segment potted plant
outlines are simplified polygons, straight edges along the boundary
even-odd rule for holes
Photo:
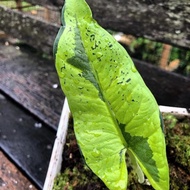
[[[105,184],[110,189],[118,189],[122,190],[127,188],[128,176],[126,161],[126,154],[137,174],[140,183],[144,183],[151,184],[154,189],[169,189],[169,172],[166,154],[166,148],[163,130],[163,123],[158,106],[153,96],[143,81],[126,51],[113,39],[113,37],[102,28],[92,18],[92,14],[90,9],[84,0],[66,0],[62,13],[62,26],[55,40],[54,49],[57,70],[62,88],[67,98],[65,102],[55,143],[50,166],[53,170],[47,176],[49,182],[45,183],[44,190],[52,189],[52,182],[57,174],[60,170],[61,164],[62,150],[64,146],[69,117],[68,101],[74,121],[74,129],[77,141],[87,164],[91,169]],[[148,181],[145,181],[144,174],[146,175]],[[67,126],[63,127],[64,123]],[[60,147],[58,151],[57,147]]]

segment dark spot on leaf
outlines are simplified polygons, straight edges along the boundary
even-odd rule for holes
[[[66,69],[65,64],[62,68],[61,66],[61,72],[65,72],[62,70]]]
[[[94,41],[95,40],[95,36],[96,35],[92,34],[90,36],[90,41]]]
[[[132,80],[130,79],[132,78],[130,78],[126,80],[127,83]]]
[[[114,45],[110,44],[109,47],[110,48]]]

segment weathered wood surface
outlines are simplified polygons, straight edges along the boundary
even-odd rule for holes
[[[190,108],[190,79],[179,75],[174,73],[168,72],[161,69],[152,65],[138,60],[134,60],[135,64],[137,68],[144,80],[147,85],[150,89],[154,95],[159,105],[172,106],[188,108]]]
[[[48,167],[49,162],[55,137],[56,133],[41,121],[35,117],[29,112],[14,102],[9,99],[6,95],[0,94],[0,109],[1,107],[0,114],[0,149],[4,151],[14,162],[23,173],[28,176],[35,185],[40,189],[42,189]],[[12,188],[7,188],[7,190],[15,190]],[[24,189],[28,189],[26,185]],[[21,190],[19,187],[17,190]]]
[[[55,39],[57,33],[60,27],[52,23],[51,24],[41,19],[36,19],[36,17],[24,14],[15,10],[13,10],[3,7],[0,6],[0,30],[2,30],[16,38],[17,38],[30,45],[37,49],[37,50],[45,53],[49,55],[52,55],[53,43]]]
[[[137,36],[145,37],[151,39],[175,45],[190,48],[190,0],[166,0],[153,1],[147,0],[143,1],[139,0],[135,1],[131,0],[126,1],[126,0],[103,0],[87,0],[93,12],[94,17],[104,28],[119,31]],[[62,6],[63,1],[59,0],[26,0],[33,4],[39,4],[43,6],[51,5]],[[50,35],[46,37],[48,39],[53,38]],[[46,30],[51,31],[51,25],[49,28]],[[12,21],[12,25],[16,25],[14,21]],[[1,11],[2,15],[6,14]],[[0,28],[2,27],[0,24]]]
[[[26,178],[12,162],[7,158],[4,153],[0,151],[0,187],[1,190],[37,190],[33,184]]]
[[[56,129],[58,125],[59,119],[61,112],[64,99],[64,95],[61,91],[58,80],[53,61],[42,59],[35,54],[30,52],[28,53],[22,50],[16,50],[14,46],[7,46],[1,45],[0,48],[1,55],[0,64],[0,79],[1,77],[0,89],[6,93],[22,105],[31,112],[41,119],[46,123]],[[135,63],[139,71],[143,77],[148,86],[151,90],[155,96],[159,104],[171,106],[190,107],[190,79],[176,75],[177,74],[170,73],[157,68],[154,66],[143,63],[136,60],[135,59]],[[52,88],[58,86],[58,88]]]
[[[0,80],[1,78],[0,89],[18,102],[23,106],[36,115],[46,123],[54,128],[57,128],[62,107],[64,100],[64,96],[60,88],[58,79],[54,64],[54,62],[49,60],[38,57],[36,53],[27,53],[26,50],[18,49],[14,46],[6,46],[2,44],[0,46]]]
[[[106,28],[109,28],[116,31],[121,31],[125,33],[143,37],[167,43],[177,45],[184,47],[190,48],[190,0],[160,0],[156,1],[150,0],[135,0],[111,0],[113,1],[107,0],[95,0],[87,0],[94,13],[94,17],[98,20],[100,24]]]

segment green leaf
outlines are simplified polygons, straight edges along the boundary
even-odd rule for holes
[[[162,131],[159,109],[155,99],[143,81],[135,67],[131,59],[123,47],[116,42],[116,40],[93,20],[91,11],[84,0],[66,0],[62,15],[63,25],[54,43],[54,51],[56,62],[56,67],[62,88],[67,98],[74,120],[74,128],[77,140],[87,164],[97,176],[102,179],[109,189],[114,190],[125,190],[127,186],[127,180],[128,176],[125,158],[127,151],[138,171],[142,169],[145,174],[154,188],[159,190],[163,189],[165,190],[169,189],[169,176],[164,135]]]

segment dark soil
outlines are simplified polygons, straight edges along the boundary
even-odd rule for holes
[[[190,118],[180,117],[181,118],[168,114],[163,115],[165,125],[165,129],[167,149],[168,160],[170,169],[170,190],[189,190],[190,188],[190,132]],[[54,185],[54,190],[105,190],[107,189],[102,181],[95,175],[91,171],[85,163],[78,146],[73,132],[72,121],[70,121],[70,125],[68,131],[67,139],[63,155],[63,162],[61,174],[57,178]],[[138,183],[136,174],[133,171],[133,170],[129,163],[128,170],[129,174],[128,179],[128,190],[152,190],[153,188],[146,184],[140,184]]]

